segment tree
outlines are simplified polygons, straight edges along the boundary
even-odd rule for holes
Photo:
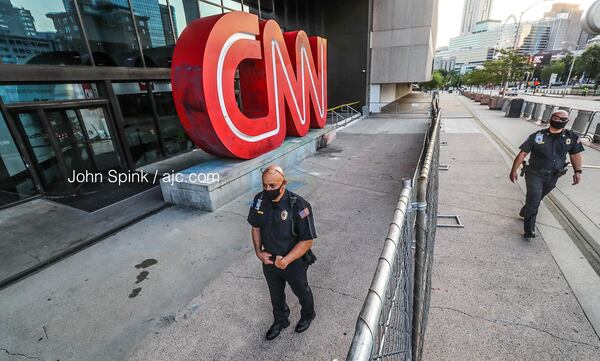
[[[485,84],[489,82],[488,80],[488,76],[484,69],[478,69],[476,68],[467,73],[463,75],[462,79],[463,83],[464,84],[472,86],[480,86]]]
[[[550,79],[552,74],[555,73],[560,76],[564,73],[566,68],[566,64],[561,61],[557,61],[549,64],[543,67],[540,74],[540,79],[545,82],[548,83]]]
[[[585,72],[588,78],[595,80],[597,86],[600,81],[600,45],[594,45],[583,52],[581,56],[577,60],[575,64],[580,66],[581,71]]]
[[[435,70],[432,74],[432,78],[430,81],[426,82],[420,83],[420,88],[424,90],[427,90],[438,89],[442,87],[444,78],[440,71],[439,70]]]
[[[444,76],[443,81],[443,88],[454,87],[459,87],[461,84],[461,76],[459,72],[453,70],[449,70],[451,71],[439,72]]]

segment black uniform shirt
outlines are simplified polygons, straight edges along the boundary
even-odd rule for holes
[[[286,256],[299,241],[309,240],[317,238],[311,205],[301,197],[285,189],[285,193],[278,203],[262,199],[262,191],[256,195],[250,208],[247,220],[249,224],[256,228],[260,228],[261,239],[264,250],[274,255]],[[296,237],[292,234],[292,216],[295,231]],[[296,200],[292,207],[292,199],[294,196]]]
[[[553,134],[546,128],[530,135],[520,147],[521,150],[527,153],[531,152],[530,161],[530,165],[533,169],[540,170],[557,171],[563,169],[566,165],[566,153],[573,155],[583,151],[584,149],[577,135],[570,130],[564,129],[561,133]]]

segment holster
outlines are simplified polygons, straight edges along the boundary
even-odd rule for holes
[[[312,265],[317,259],[317,258],[310,248],[302,257],[305,262],[309,265]]]

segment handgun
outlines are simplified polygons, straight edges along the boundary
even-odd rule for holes
[[[520,174],[521,178],[522,177],[524,176],[526,172],[526,168],[528,167],[527,163],[524,159],[522,162],[522,166]]]

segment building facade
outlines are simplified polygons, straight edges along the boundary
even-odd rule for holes
[[[428,80],[430,76],[437,21],[437,0],[358,0],[338,1],[294,0],[0,0],[0,206],[6,206],[38,196],[75,197],[82,192],[81,185],[66,181],[73,172],[134,171],[149,164],[186,153],[195,148],[182,129],[173,104],[170,80],[171,56],[178,37],[188,24],[196,19],[232,11],[243,11],[255,14],[261,19],[277,21],[284,31],[300,30],[328,39],[328,83],[329,107],[359,101],[358,107],[368,104],[371,88],[401,84],[410,89],[410,82]],[[407,10],[419,16],[404,16]],[[384,38],[393,34],[397,42]]]
[[[474,31],[475,27],[478,22],[486,20],[490,18],[491,9],[493,4],[493,0],[465,0],[461,22],[461,35],[470,33]]]
[[[497,20],[487,20],[478,22],[471,33],[466,33],[450,39],[448,48],[443,50],[441,49],[435,53],[434,64],[444,64],[448,67],[448,60],[453,60],[454,70],[459,71],[463,73],[483,64],[485,61],[494,59],[498,49],[512,48],[514,44],[514,36],[516,29],[516,23],[503,23]]]

